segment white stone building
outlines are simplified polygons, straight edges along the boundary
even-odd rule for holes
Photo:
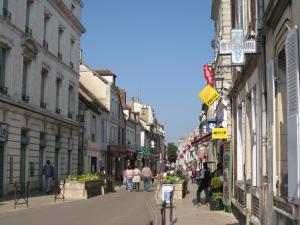
[[[0,13],[0,116],[1,125],[0,170],[0,196],[13,191],[13,183],[18,182],[23,188],[28,181],[31,189],[42,188],[43,183],[40,177],[42,167],[49,158],[55,169],[55,179],[65,178],[68,174],[77,174],[77,168],[78,123],[76,120],[78,100],[78,84],[79,70],[80,38],[85,29],[80,22],[80,14],[83,4],[80,0],[59,1],[35,0],[24,1],[16,0],[0,0],[0,5],[3,9]]]

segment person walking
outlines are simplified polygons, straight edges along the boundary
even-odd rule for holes
[[[141,172],[139,168],[138,170],[137,166],[133,171],[133,176],[132,180],[134,184],[135,191],[139,191],[141,178]]]
[[[143,178],[144,184],[144,191],[148,192],[150,188],[150,183],[152,175],[152,172],[150,168],[146,165],[142,170],[141,174]]]
[[[197,192],[196,194],[198,205],[201,206],[201,198],[200,196],[202,191],[204,190],[205,194],[205,203],[208,204],[209,200],[209,193],[208,189],[210,180],[210,169],[208,167],[206,162],[203,163],[203,168],[200,172],[200,179]]]
[[[133,185],[132,181],[133,175],[133,169],[132,171],[130,164],[127,168],[126,172],[126,176],[127,184],[128,191],[132,191]]]
[[[192,183],[197,183],[195,182],[196,178],[196,169],[194,168],[192,168],[192,176],[191,180],[192,178]]]
[[[51,183],[54,176],[54,169],[52,165],[50,164],[50,160],[47,160],[46,165],[44,165],[41,176],[43,176],[44,174],[46,181],[46,192],[48,195],[51,191]]]

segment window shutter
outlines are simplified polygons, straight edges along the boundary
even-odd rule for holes
[[[299,67],[298,28],[296,27],[288,33],[285,45],[286,55],[286,61],[287,95],[287,117],[288,125],[287,123],[288,135],[288,192],[289,200],[296,203],[300,204],[300,196],[299,192],[300,190],[299,183],[300,179],[299,168],[300,164],[299,155],[300,151],[299,136],[299,97],[300,99],[299,90]]]

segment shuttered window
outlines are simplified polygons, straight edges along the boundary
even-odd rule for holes
[[[300,147],[299,140],[300,142],[299,134],[300,136],[299,127],[299,97],[300,99],[299,90],[299,47],[298,30],[299,29],[295,28],[290,31],[287,37],[285,45],[286,49],[286,57],[287,95],[287,116],[288,124],[287,122],[288,136],[288,192],[289,200],[295,203],[300,204],[300,189],[299,185],[300,177],[299,170],[300,158],[299,160]]]

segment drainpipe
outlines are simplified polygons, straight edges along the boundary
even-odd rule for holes
[[[272,177],[272,170],[267,168],[271,168],[268,163],[272,164],[272,160],[267,160],[268,153],[267,142],[268,138],[267,137],[267,108],[266,77],[266,43],[265,38],[264,15],[264,0],[258,0],[258,31],[260,42],[260,47],[261,51],[259,57],[259,76],[261,87],[261,131],[261,149],[260,169],[261,173],[260,188],[260,195],[262,200],[260,206],[261,220],[262,224],[266,224],[271,225],[273,224],[272,219],[273,219],[272,210],[273,195],[271,191],[268,187],[268,182]]]

